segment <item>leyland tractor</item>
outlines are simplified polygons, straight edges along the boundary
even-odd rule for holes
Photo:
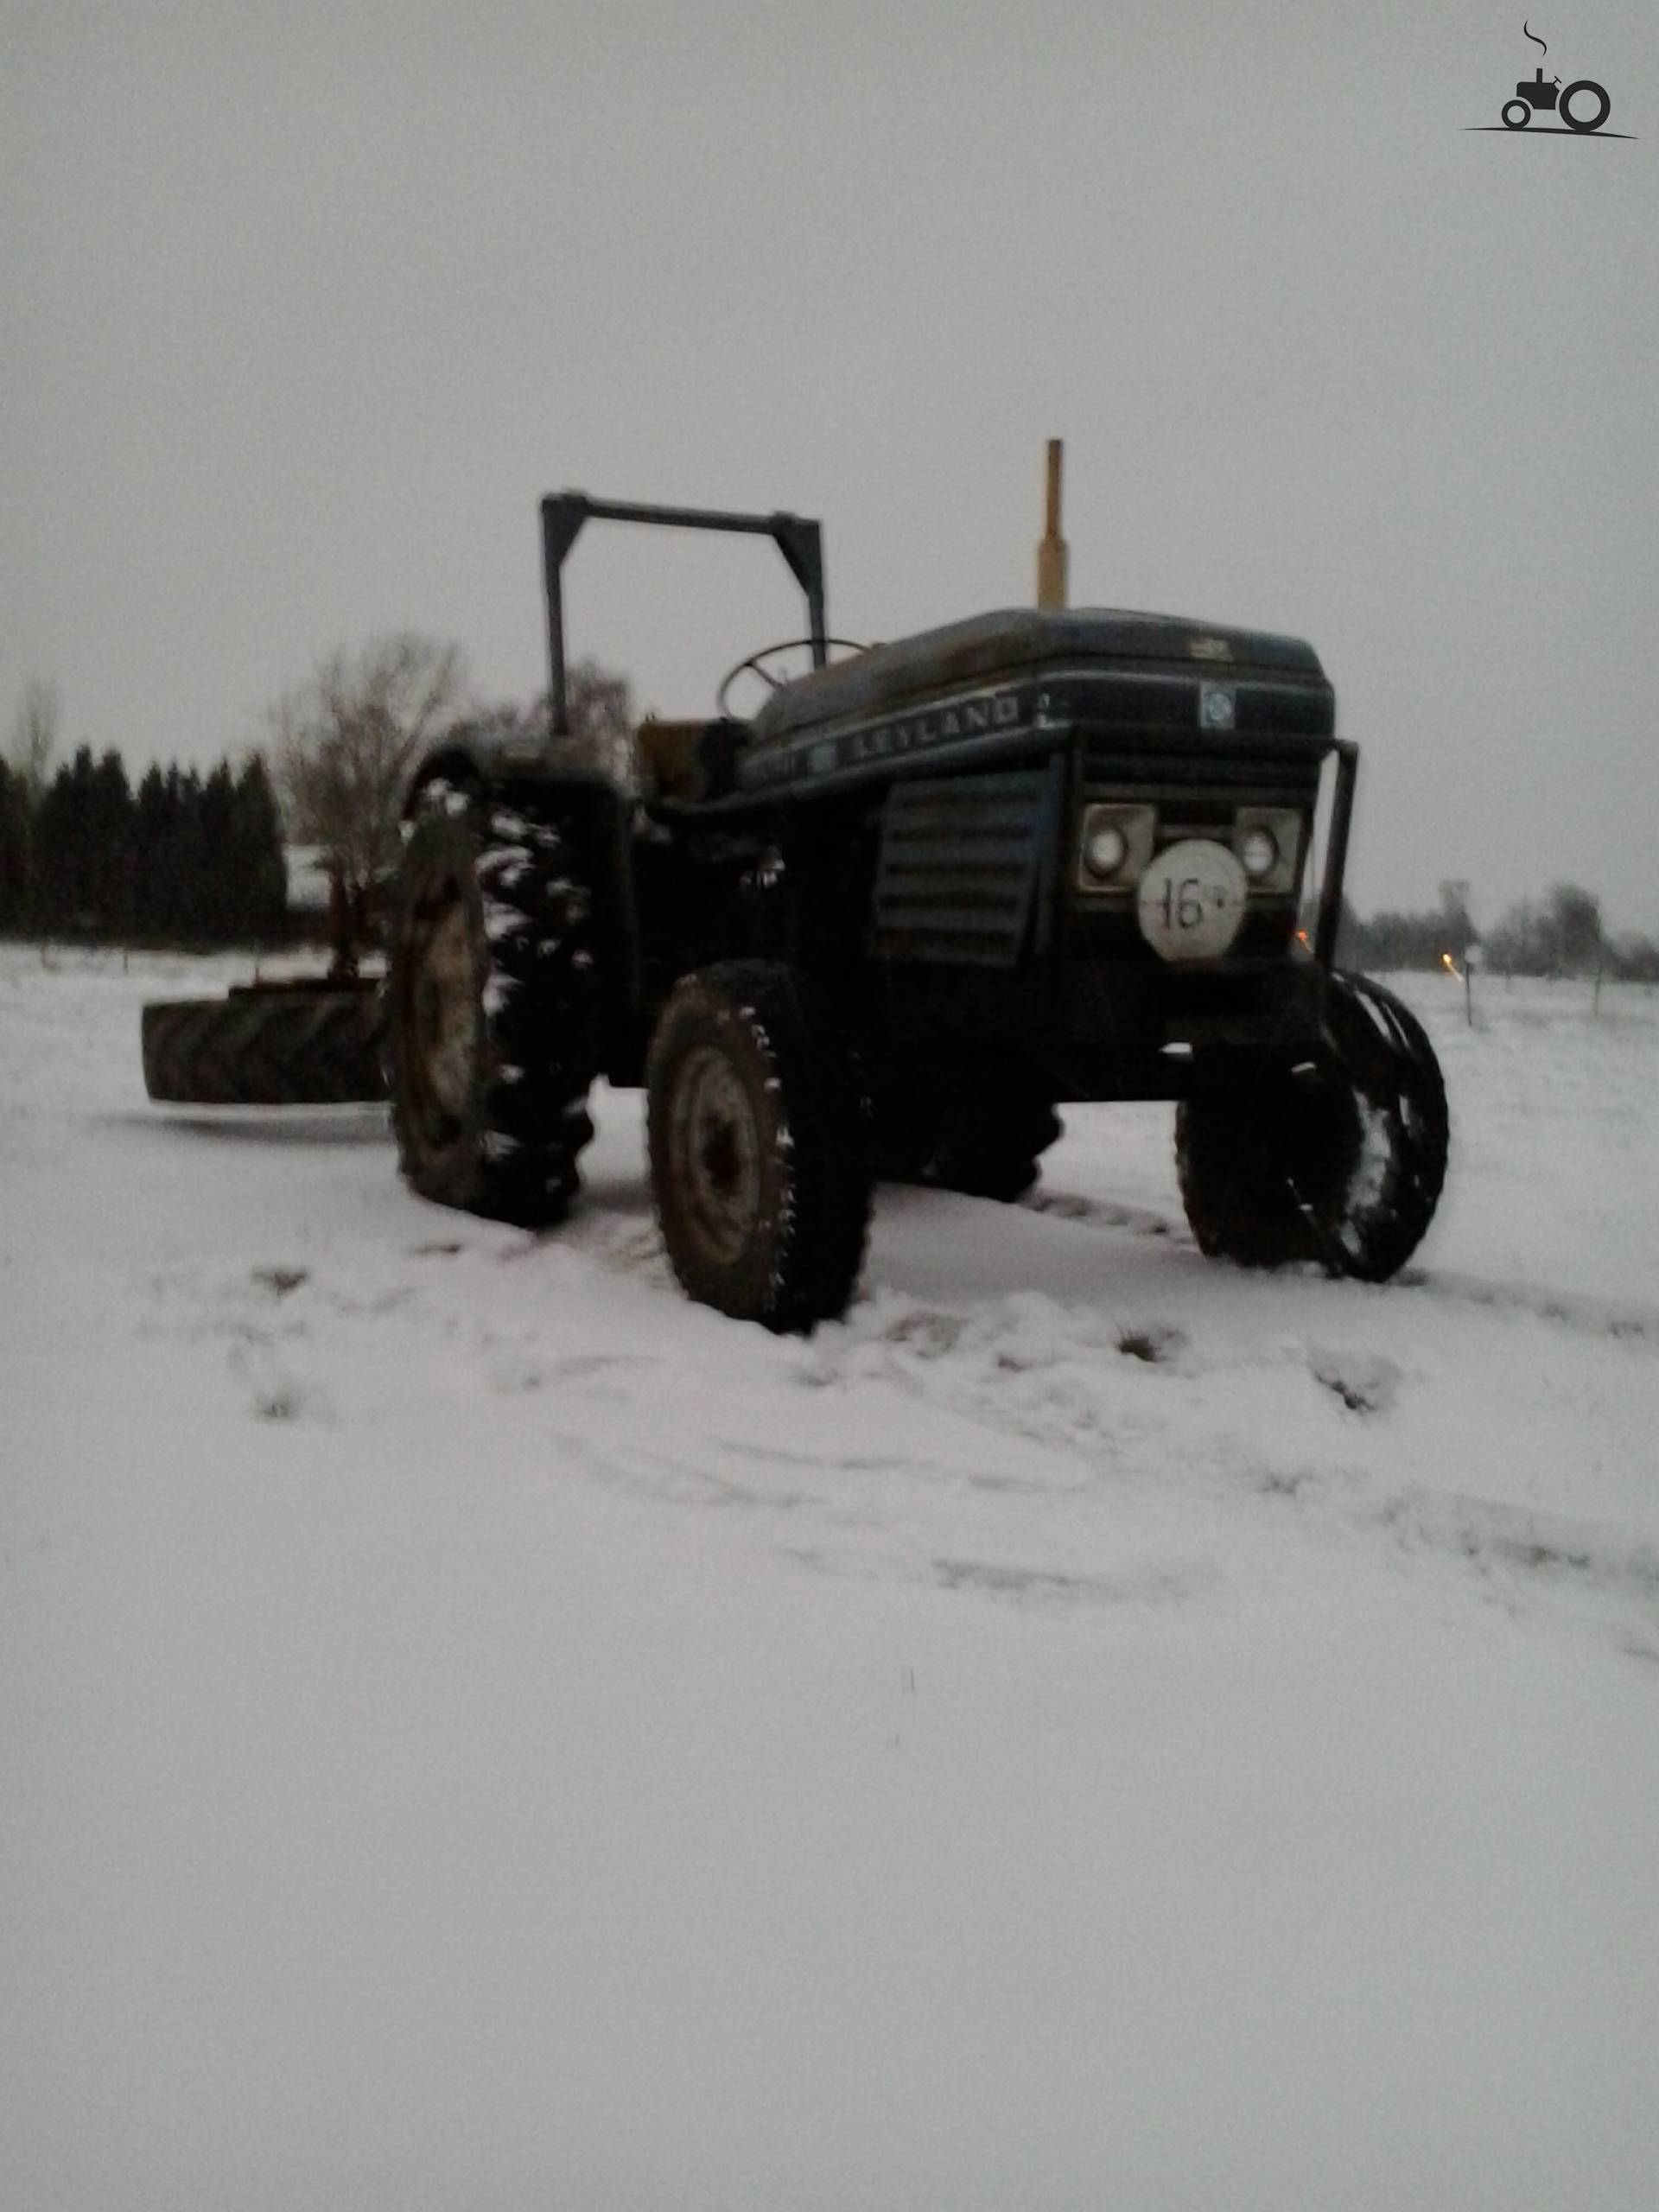
[[[575,1197],[594,1084],[644,1087],[653,1198],[671,1267],[691,1297],[778,1331],[801,1331],[845,1309],[861,1268],[874,1182],[904,1179],[1006,1203],[1029,1191],[1068,1103],[1173,1099],[1182,1202],[1201,1251],[1251,1268],[1302,1262],[1372,1281],[1395,1274],[1428,1228],[1446,1173],[1448,1114],[1440,1069],[1418,1020],[1386,988],[1334,964],[1358,748],[1336,735],[1333,691],[1313,649],[1297,639],[1171,616],[1051,605],[995,611],[864,650],[829,636],[820,525],[805,518],[620,504],[564,492],[540,507],[551,684],[543,722],[442,741],[414,775],[389,913],[382,997],[352,1001],[378,1036],[402,1174],[424,1198],[530,1227],[556,1224]],[[635,787],[600,769],[570,725],[563,597],[565,562],[590,520],[769,537],[804,594],[804,636],[739,660],[706,716],[640,723]],[[191,1076],[153,1070],[146,1012],[151,1092],[190,1095]]]

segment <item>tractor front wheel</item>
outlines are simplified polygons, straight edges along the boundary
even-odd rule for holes
[[[726,1313],[779,1332],[804,1331],[844,1311],[862,1265],[872,1195],[865,1112],[853,1059],[828,1018],[810,1019],[798,978],[781,963],[743,961],[719,963],[683,978],[668,1001],[652,1043],[647,1070],[649,1151],[656,1207],[671,1266],[689,1295]]]
[[[1402,1268],[1428,1229],[1443,1186],[1448,1149],[1448,1116],[1442,1076],[1427,1035],[1402,1001],[1368,977],[1332,976],[1320,1045],[1305,1059],[1291,1066],[1200,1067],[1200,1088],[1177,1108],[1177,1166],[1184,1206],[1201,1251],[1245,1266],[1270,1268],[1298,1261],[1317,1261],[1331,1274],[1380,1282]]]

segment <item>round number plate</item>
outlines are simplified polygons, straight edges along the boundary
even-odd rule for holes
[[[1142,934],[1160,956],[1170,962],[1218,958],[1231,947],[1245,911],[1246,879],[1237,858],[1229,848],[1195,838],[1177,842],[1158,854],[1140,879],[1136,910]]]

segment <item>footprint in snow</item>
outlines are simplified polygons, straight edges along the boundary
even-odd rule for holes
[[[263,1421],[312,1423],[333,1426],[337,1417],[327,1396],[316,1386],[267,1360],[245,1360],[233,1362],[251,1387],[251,1411],[255,1418]]]
[[[1165,1363],[1179,1357],[1186,1349],[1189,1340],[1185,1332],[1173,1324],[1155,1322],[1127,1326],[1119,1332],[1116,1345],[1121,1354],[1152,1364]]]
[[[1351,1351],[1312,1351],[1309,1356],[1310,1370],[1316,1381],[1337,1397],[1349,1411],[1366,1415],[1387,1411],[1395,1402],[1402,1378],[1400,1368],[1385,1357]]]
[[[1212,1571],[1189,1567],[1149,1566],[1115,1576],[1090,1576],[986,1561],[935,1558],[931,1578],[938,1586],[954,1591],[968,1591],[1039,1610],[1078,1606],[1180,1603],[1216,1580]]]
[[[595,1353],[546,1358],[537,1353],[521,1352],[510,1348],[496,1351],[487,1370],[494,1389],[505,1394],[523,1394],[555,1383],[572,1387],[576,1394],[614,1402],[626,1402],[626,1393],[616,1386],[630,1374],[638,1376],[663,1364],[655,1356],[627,1353]]]

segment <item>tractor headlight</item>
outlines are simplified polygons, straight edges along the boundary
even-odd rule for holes
[[[1152,858],[1155,840],[1156,814],[1154,807],[1120,802],[1087,803],[1083,810],[1074,863],[1077,887],[1085,893],[1123,894],[1129,892]]]
[[[1273,873],[1280,859],[1278,843],[1271,830],[1264,824],[1259,823],[1246,831],[1241,838],[1238,849],[1239,858],[1247,876],[1253,880],[1262,880]]]
[[[1231,842],[1251,893],[1281,897],[1294,892],[1306,830],[1306,819],[1300,809],[1249,804],[1236,810]]]
[[[1113,821],[1097,823],[1088,834],[1084,847],[1084,863],[1090,874],[1101,880],[1106,880],[1117,874],[1128,857],[1128,842],[1122,829]]]

